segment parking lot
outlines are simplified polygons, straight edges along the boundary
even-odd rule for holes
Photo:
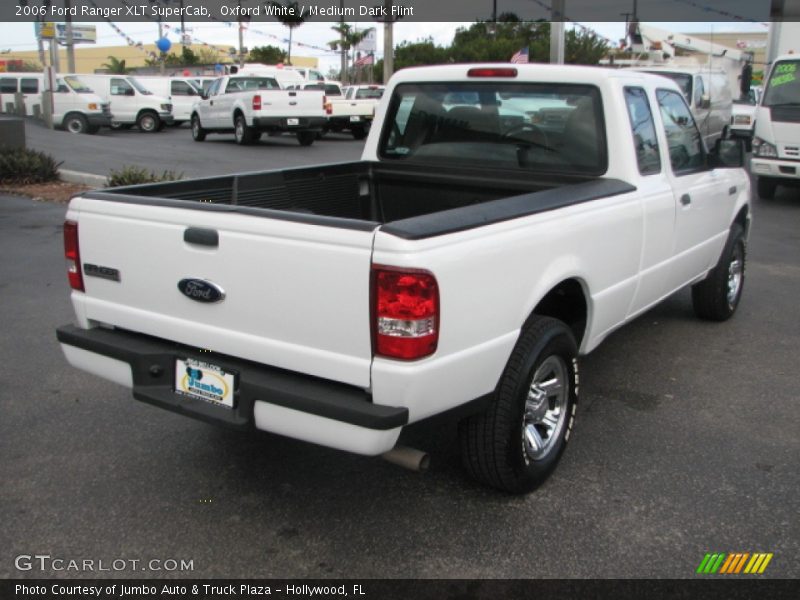
[[[800,470],[799,322],[796,316],[800,287],[800,192],[782,188],[774,200],[755,199],[744,295],[736,317],[724,324],[703,322],[693,316],[689,291],[683,291],[612,335],[582,363],[580,404],[575,431],[559,468],[542,488],[525,497],[508,496],[471,483],[461,470],[455,423],[435,420],[407,429],[401,441],[431,453],[431,470],[413,474],[378,459],[355,456],[262,433],[243,434],[220,429],[136,402],[127,390],[68,367],[55,339],[55,327],[73,320],[60,238],[65,206],[0,195],[0,307],[4,332],[0,342],[0,521],[3,525],[0,577],[96,577],[96,572],[17,571],[14,557],[44,553],[67,560],[193,560],[193,571],[140,570],[131,566],[102,576],[179,577],[617,578],[622,577],[692,578],[706,552],[774,552],[764,577],[800,577]],[[78,136],[27,126],[29,146],[50,152],[69,169],[102,175],[127,164],[197,176],[357,159],[364,143],[336,135],[302,149],[293,138],[266,138],[254,147],[237,147],[230,136],[216,136],[199,145],[184,128],[146,136],[133,131]]]

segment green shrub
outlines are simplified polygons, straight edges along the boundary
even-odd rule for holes
[[[108,177],[107,187],[113,187],[162,182],[178,180],[183,178],[183,173],[176,173],[175,171],[167,170],[159,174],[154,171],[149,171],[144,168],[133,166],[124,166],[119,171],[111,170]]]
[[[59,180],[58,167],[63,163],[55,161],[51,155],[29,149],[0,150],[0,183],[7,184],[21,184],[40,183]]]

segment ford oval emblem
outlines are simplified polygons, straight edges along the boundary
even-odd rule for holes
[[[221,302],[225,297],[225,293],[223,289],[210,281],[198,278],[186,278],[178,281],[178,288],[182,294],[191,299],[198,302],[209,303]]]

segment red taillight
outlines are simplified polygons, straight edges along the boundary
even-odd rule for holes
[[[332,105],[331,103],[327,101],[327,97],[323,94],[323,109],[326,113],[327,115],[331,115],[332,113]]]
[[[373,342],[376,355],[406,360],[418,359],[434,353],[437,347],[439,331],[439,298],[438,287],[435,277],[430,273],[424,271],[400,269],[389,267],[374,266],[372,273],[372,312]]]
[[[517,77],[518,72],[516,68],[472,68],[468,70],[467,77],[505,77],[510,78]]]
[[[262,100],[260,95],[255,95],[252,100],[252,109],[255,110],[261,110],[262,106]]]
[[[71,221],[65,221],[63,230],[64,232],[64,252],[67,264],[68,279],[72,289],[83,292],[85,291],[82,277],[78,237],[78,226],[77,222]]]

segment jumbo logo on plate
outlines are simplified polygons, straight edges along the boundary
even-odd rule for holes
[[[223,289],[212,282],[198,278],[188,278],[178,281],[178,287],[179,291],[189,298],[198,302],[211,303],[223,301],[225,297],[225,293]]]

